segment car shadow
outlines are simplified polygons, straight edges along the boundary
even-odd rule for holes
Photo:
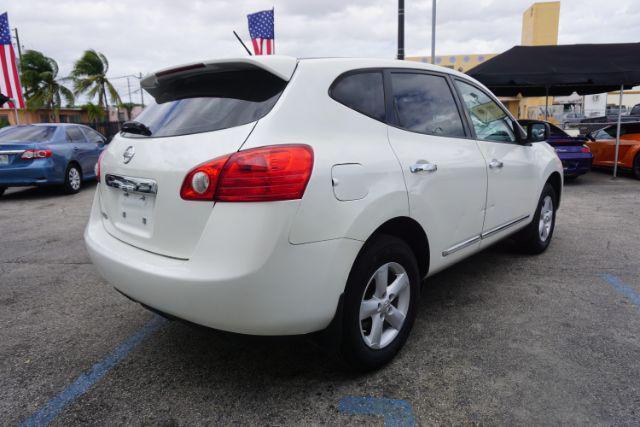
[[[180,370],[180,387],[208,387],[212,378],[218,383],[232,383],[238,387],[254,387],[256,383],[267,384],[306,381],[338,384],[355,380],[369,375],[349,371],[330,354],[320,347],[311,335],[300,336],[268,337],[250,336],[219,331],[180,321],[172,321],[159,335],[159,341],[146,348],[145,355],[152,358],[160,371]],[[435,275],[424,282],[417,315],[417,324],[437,312],[463,310],[464,303],[451,305],[451,301],[462,301],[469,285],[469,277],[480,271],[490,276],[494,270],[505,269],[505,261],[495,262],[497,255],[517,265],[518,258],[525,256],[514,252],[514,243],[506,240],[457,264],[455,269],[448,269]],[[402,352],[391,364],[401,363]],[[473,286],[487,286],[486,283],[473,283]],[[413,335],[417,333],[414,327]]]
[[[74,196],[66,194],[62,188],[57,186],[46,186],[42,187],[9,187],[1,197],[0,195],[0,202],[14,200],[16,201],[21,200],[32,200],[62,197],[69,196]],[[91,181],[87,182],[84,182],[79,194],[83,193],[83,192],[95,189],[96,183],[95,181]]]

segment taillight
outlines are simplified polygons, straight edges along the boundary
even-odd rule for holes
[[[590,150],[588,146],[583,145],[581,148],[581,153],[590,153]]]
[[[101,166],[100,167],[102,157],[105,153],[105,151],[102,151],[99,156],[97,161],[94,167],[94,171],[96,178],[96,179],[99,184],[100,180]]]
[[[44,150],[30,149],[24,151],[21,156],[22,159],[31,159],[44,158],[48,158],[52,156],[52,151],[50,150]]]
[[[313,169],[313,150],[308,145],[277,145],[246,150],[218,158],[198,166],[189,172],[185,178],[180,193],[182,198],[188,200],[211,200],[231,202],[255,202],[300,199],[303,195]]]

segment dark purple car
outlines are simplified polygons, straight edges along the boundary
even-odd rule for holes
[[[561,160],[564,168],[564,176],[570,178],[574,178],[586,173],[591,169],[593,156],[589,149],[585,144],[586,138],[583,136],[572,137],[558,127],[548,122],[536,120],[519,120],[519,122],[528,133],[545,131],[545,125],[549,125],[549,137],[546,142],[555,148],[556,152]]]

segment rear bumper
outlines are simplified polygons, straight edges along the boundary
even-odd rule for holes
[[[565,176],[575,176],[584,174],[590,171],[592,163],[593,157],[592,153],[557,153],[562,162]]]
[[[0,186],[27,186],[36,185],[59,184],[63,182],[63,177],[56,173],[52,159],[48,158],[46,159],[36,159],[20,165],[19,167],[13,166],[4,166],[0,167]]]
[[[195,323],[221,330],[257,335],[288,335],[309,333],[323,329],[329,324],[333,317],[353,262],[363,242],[349,239],[338,239],[299,245],[290,244],[287,237],[291,219],[246,234],[244,228],[249,226],[251,207],[247,204],[220,203],[215,206],[209,222],[193,255],[189,260],[181,260],[155,254],[136,248],[113,237],[105,230],[99,210],[99,192],[96,193],[90,220],[85,231],[85,240],[91,259],[102,276],[120,291],[133,299],[160,311]],[[297,205],[285,203],[273,206],[288,218],[294,213]]]

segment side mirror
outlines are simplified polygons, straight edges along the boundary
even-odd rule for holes
[[[527,142],[533,143],[536,142],[540,142],[548,140],[550,135],[550,124],[542,122],[540,123],[532,123],[527,126]]]

